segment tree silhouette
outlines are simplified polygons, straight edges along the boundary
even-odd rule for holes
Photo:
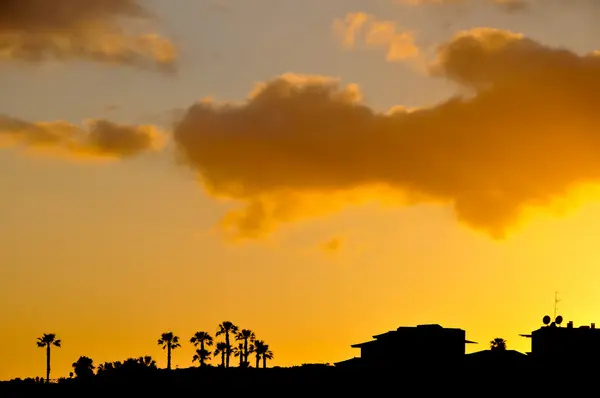
[[[195,350],[195,354],[193,355],[192,362],[193,363],[197,361],[201,364],[202,367],[206,366],[205,363],[206,361],[210,360],[210,351],[200,348]]]
[[[230,333],[235,335],[238,331],[238,327],[229,321],[224,321],[219,325],[219,329],[216,334],[216,336],[225,334],[225,342],[227,346],[226,353],[226,366],[224,367],[229,367],[230,358],[232,351],[232,347],[230,343]]]
[[[256,368],[260,368],[260,362],[261,356],[264,351],[265,344],[264,341],[260,340],[255,340],[254,345],[254,350],[256,357],[255,356],[256,364]]]
[[[72,364],[76,377],[80,379],[90,378],[90,377],[94,376],[94,371],[95,367],[91,358],[84,356],[80,356],[78,360]]]
[[[249,349],[249,343],[253,343],[256,337],[254,333],[250,330],[246,329],[244,329],[239,332],[238,332],[236,336],[236,340],[241,341],[243,341],[244,345],[243,352],[243,360],[246,364],[248,363]]]
[[[139,364],[146,368],[153,368],[153,369],[157,368],[156,361],[150,356],[144,356],[138,358],[137,361]]]
[[[260,351],[260,355],[263,361],[263,368],[267,367],[266,363],[268,358],[270,360],[274,358],[274,356],[273,352],[269,349],[269,345],[262,343],[259,349]]]
[[[97,370],[97,374],[99,375],[103,375],[107,373],[114,371],[114,364],[111,362],[106,362],[106,363],[98,365]]]
[[[493,351],[504,351],[507,349],[506,340],[498,337],[498,338],[493,339],[490,343],[490,349]]]
[[[38,338],[37,346],[41,348],[46,348],[46,383],[50,383],[51,361],[51,346],[61,347],[61,340],[56,338],[56,334],[51,333],[49,334],[43,334],[43,336]]]
[[[214,356],[222,355],[221,356],[221,367],[225,367],[226,363],[226,356],[228,349],[227,344],[224,342],[218,342],[215,347]]]
[[[213,346],[213,338],[206,332],[200,331],[195,333],[193,337],[190,339],[190,343],[191,343],[196,347],[200,346],[199,350],[196,350],[196,355],[194,355],[194,359],[197,355],[201,367],[205,366],[205,359],[210,358],[210,351],[206,350],[205,346]]]
[[[162,348],[167,350],[167,369],[171,371],[171,355],[173,350],[181,346],[179,343],[179,337],[174,335],[173,332],[168,332],[162,334],[158,341],[158,345],[162,346]]]
[[[244,344],[243,342],[239,342],[237,346],[233,348],[233,353],[235,357],[239,357],[239,366],[240,368],[245,367],[246,362],[244,360],[245,357]]]

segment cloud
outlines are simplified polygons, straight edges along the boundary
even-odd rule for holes
[[[353,48],[358,44],[359,38],[367,47],[385,48],[388,61],[398,61],[419,57],[419,49],[415,44],[413,35],[411,32],[400,29],[394,21],[380,20],[369,14],[359,12],[347,14],[344,19],[336,19],[333,24],[334,32],[340,40],[342,44],[345,48]]]
[[[21,61],[31,63],[37,63],[48,60],[66,61],[76,59],[83,59],[108,64],[126,65],[141,68],[147,68],[170,72],[174,70],[177,56],[177,52],[173,43],[155,33],[143,30],[138,22],[151,20],[154,16],[136,0],[1,0],[0,5],[0,61]]]
[[[511,12],[518,12],[528,10],[531,1],[525,0],[394,0],[396,3],[408,6],[437,5],[451,5],[462,4],[470,2],[487,3],[501,7],[504,11]],[[546,0],[541,0],[547,3],[549,2]]]
[[[163,142],[163,135],[155,127],[146,125],[134,126],[117,124],[106,120],[92,120],[85,122],[83,128],[64,121],[40,122],[29,122],[6,116],[0,116],[0,147],[18,147],[44,154],[74,158],[115,159],[130,158],[146,152],[161,149]]]
[[[555,5],[553,6],[563,6],[592,7],[597,7],[600,3],[596,0],[393,0],[395,3],[407,6],[414,6],[433,5],[442,6],[447,5],[470,4],[478,3],[481,4],[490,4],[494,6],[498,6],[500,9],[510,13],[523,12],[528,11],[534,7]]]
[[[284,75],[259,85],[242,104],[222,104],[206,101],[191,106],[175,130],[174,138],[184,160],[196,171],[207,192],[212,196],[234,200],[245,205],[226,215],[223,224],[228,232],[243,238],[258,238],[275,230],[282,224],[325,215],[368,200],[385,201],[389,204],[439,203],[451,206],[459,222],[498,238],[504,237],[521,222],[528,209],[550,207],[555,199],[567,197],[577,185],[600,182],[600,113],[596,110],[600,97],[600,58],[597,54],[580,55],[561,49],[546,47],[519,34],[500,30],[481,28],[460,33],[439,47],[431,73],[439,78],[448,79],[462,86],[465,93],[428,108],[407,110],[397,106],[394,112],[380,112],[363,103],[359,88],[355,85],[342,85],[337,79],[317,76]]]

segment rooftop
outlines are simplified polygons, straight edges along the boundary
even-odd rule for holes
[[[419,332],[442,331],[460,331],[464,332],[464,330],[457,328],[445,328],[438,324],[422,324],[424,325],[410,326],[403,326],[396,328],[398,329],[372,336],[376,340],[372,340],[365,342],[359,343],[351,345],[352,348],[358,348],[380,342],[382,338],[392,336],[398,336],[398,332],[406,332],[410,331],[414,332],[419,331]],[[477,344],[476,342],[465,340],[465,344]]]

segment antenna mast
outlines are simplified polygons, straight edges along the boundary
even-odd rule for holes
[[[554,307],[554,319],[556,319],[558,310],[558,304],[561,300],[558,297],[558,291],[555,292]]]

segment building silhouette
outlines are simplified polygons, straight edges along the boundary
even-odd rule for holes
[[[364,367],[398,367],[424,365],[444,364],[463,360],[465,353],[465,345],[475,343],[467,340],[465,330],[457,328],[445,328],[437,324],[421,325],[413,327],[400,327],[396,330],[373,336],[373,340],[352,345],[351,348],[360,348],[360,356],[334,364],[339,367],[359,366]]]
[[[522,334],[521,337],[531,338],[531,351],[529,354],[533,361],[544,363],[554,363],[557,361],[567,361],[570,363],[583,363],[595,359],[600,358],[600,329],[596,328],[594,323],[577,327],[574,326],[572,321],[569,321],[566,326],[561,326],[563,319],[559,314],[553,323],[549,316],[544,316],[543,321],[544,325],[530,334]]]

